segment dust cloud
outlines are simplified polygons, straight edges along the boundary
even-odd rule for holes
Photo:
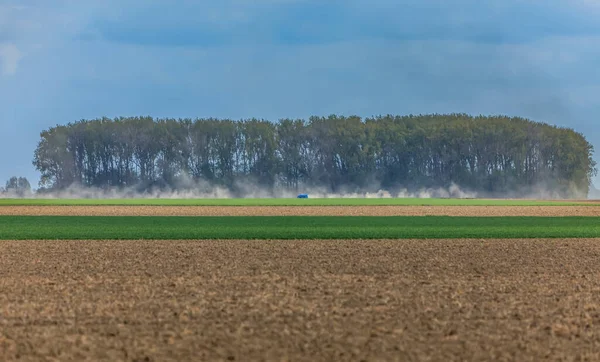
[[[0,198],[74,199],[126,199],[130,198],[149,199],[153,198],[166,199],[216,199],[239,198],[294,198],[300,193],[306,193],[312,198],[444,198],[465,199],[486,198],[509,199],[565,199],[560,193],[540,186],[509,193],[489,193],[473,191],[453,183],[448,187],[426,188],[398,188],[391,190],[379,188],[375,185],[367,191],[362,191],[343,189],[337,192],[332,192],[326,187],[299,187],[297,192],[279,187],[268,188],[249,182],[236,182],[234,190],[207,182],[202,180],[198,181],[190,178],[183,178],[176,189],[164,188],[153,188],[146,190],[138,185],[116,188],[101,188],[77,185],[73,185],[61,190],[46,191],[40,190],[26,193],[0,192]],[[588,196],[573,190],[573,198],[584,199]]]

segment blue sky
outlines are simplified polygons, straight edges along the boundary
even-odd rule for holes
[[[39,177],[30,162],[42,129],[85,118],[143,115],[162,117],[277,118],[332,114],[361,115],[464,112],[474,114],[507,114],[570,127],[585,134],[600,152],[600,123],[595,119],[600,113],[600,0],[339,0],[120,0],[89,1],[63,0],[0,0],[0,183],[12,175],[27,176],[34,185]]]

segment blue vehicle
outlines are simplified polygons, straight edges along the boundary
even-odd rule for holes
[[[304,199],[308,198],[308,194],[300,194],[296,197],[298,198],[302,198]]]

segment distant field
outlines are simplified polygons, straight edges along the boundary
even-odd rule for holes
[[[106,205],[96,205],[90,206],[78,205],[64,206],[48,205],[42,206],[24,205],[0,206],[0,215],[21,216],[168,216],[317,216],[453,216],[476,217],[523,216],[550,217],[583,216],[589,217],[593,216],[600,217],[600,207],[572,206],[480,206],[476,205],[462,206],[377,205],[341,206],[202,206],[193,205],[187,206]]]
[[[399,205],[408,206],[554,206],[558,205],[569,206],[600,205],[600,200],[590,200],[586,201],[574,200],[524,200],[502,199],[442,199],[410,198],[313,198],[307,199],[285,198],[203,199],[161,199],[155,198],[153,199],[0,199],[0,206],[34,205],[39,206],[47,205],[60,206],[81,205],[85,206],[102,205],[126,205],[165,206],[296,206],[300,205],[309,206],[349,206],[382,205],[391,206]]]
[[[408,239],[465,238],[600,238],[600,217],[462,217],[432,216],[419,217],[405,216],[390,217],[348,216],[310,216],[202,217],[154,217],[120,216],[116,217],[92,216],[0,216],[0,240],[53,239],[161,239],[165,240],[186,239]]]

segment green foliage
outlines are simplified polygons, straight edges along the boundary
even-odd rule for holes
[[[23,196],[27,195],[31,193],[31,186],[27,178],[23,177],[19,177],[13,176],[6,183],[5,188],[0,188],[0,193],[4,192],[13,195],[19,196]]]
[[[190,181],[205,180],[235,191],[244,185],[256,184],[267,190],[280,188],[297,191],[302,187],[323,187],[330,192],[404,188],[410,189],[448,187],[454,182],[464,188],[491,196],[514,196],[527,195],[540,189],[553,191],[558,197],[585,197],[596,168],[592,158],[593,148],[582,135],[570,129],[564,129],[520,118],[471,116],[460,114],[449,115],[383,116],[365,119],[354,116],[311,117],[308,121],[284,119],[277,123],[254,119],[238,121],[211,119],[153,119],[149,117],[85,120],[44,130],[34,156],[34,165],[42,174],[40,186],[52,189],[63,189],[73,184],[105,188],[137,185],[141,191],[154,187],[177,189],[191,186]]]
[[[437,217],[259,217],[85,217],[53,216],[0,216],[0,239],[7,240],[60,239],[159,239],[167,240],[186,239],[390,239],[413,238],[421,239],[438,238],[545,238],[600,237],[600,218],[586,217],[547,218],[543,217]]]
[[[41,206],[72,206],[81,205],[86,206],[107,205],[166,206],[370,206],[483,206],[599,206],[600,203],[584,202],[521,200],[498,199],[494,200],[478,199],[450,199],[416,198],[317,198],[307,199],[285,198],[266,198],[254,199],[250,198],[212,199],[168,199],[154,198],[136,199],[132,198],[120,199],[44,199],[40,198],[22,199],[0,199],[0,206],[36,205]]]

